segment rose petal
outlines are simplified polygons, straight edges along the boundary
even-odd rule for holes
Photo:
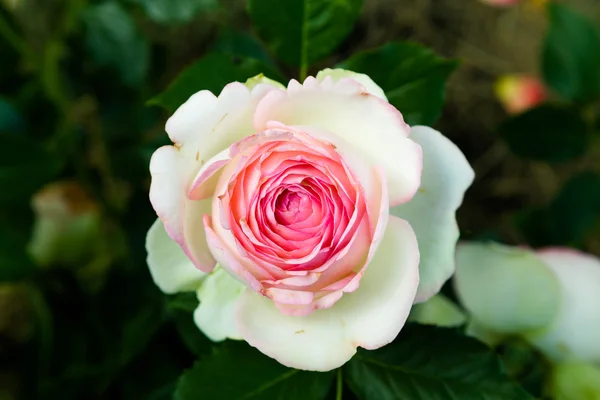
[[[185,200],[185,194],[184,190],[185,182],[185,170],[181,153],[174,146],[163,146],[154,152],[150,161],[150,172],[152,179],[149,195],[151,203],[157,214],[164,222],[171,238],[179,243],[183,243],[183,231],[182,227],[183,223],[183,204]]]
[[[254,133],[252,126],[252,119],[257,103],[267,93],[275,88],[260,84],[251,91],[243,84],[234,82],[225,86],[217,98],[209,91],[201,91],[191,96],[189,100],[177,109],[167,122],[165,128],[172,141],[191,154],[191,158],[196,158],[197,152],[199,164],[205,162],[219,152],[227,148],[233,143]]]
[[[187,197],[192,200],[201,200],[212,196],[216,187],[219,177],[219,173],[224,166],[231,160],[229,149],[227,148],[213,157],[201,166],[193,180]]]
[[[267,355],[290,367],[308,370],[325,371],[339,367],[351,358],[358,346],[370,349],[378,348],[392,341],[397,335],[404,324],[410,310],[418,284],[418,250],[415,236],[409,224],[400,219],[391,217],[381,244],[366,272],[357,291],[345,295],[330,308],[318,310],[309,315],[302,317],[283,315],[271,301],[258,294],[248,290],[240,297],[236,315],[239,331],[244,339]]]
[[[291,81],[287,92],[273,91],[267,94],[258,105],[254,120],[254,126],[257,131],[263,131],[270,121],[278,121],[286,125],[310,126],[339,136],[358,150],[373,165],[380,165],[384,168],[389,181],[390,195],[390,204],[395,205],[409,200],[419,188],[422,164],[420,147],[408,138],[410,128],[405,123],[400,112],[388,103],[364,91],[364,87],[351,79],[344,78],[334,83],[332,77],[327,77],[320,83],[314,78],[308,78],[301,87]]]
[[[545,327],[555,318],[560,303],[559,284],[556,278],[540,258],[531,251],[492,243],[461,243],[457,248],[457,268],[454,280],[456,291],[461,303],[479,323],[487,328],[500,333],[518,333]]]
[[[388,100],[382,88],[379,87],[369,76],[364,74],[338,68],[336,69],[331,69],[327,68],[318,72],[315,78],[319,81],[323,81],[326,77],[330,76],[335,82],[343,78],[349,78],[354,80],[361,84],[369,93],[386,101]]]
[[[177,243],[172,240],[168,235],[161,220],[157,219],[148,231],[146,239],[147,261],[152,277],[157,286],[165,293],[174,293],[182,291],[192,291],[197,289],[206,274],[196,268],[184,253]]]
[[[174,113],[167,121],[166,126],[166,130],[172,142],[182,145],[196,140],[196,135],[204,130],[211,129],[211,127],[207,127],[203,124],[209,125],[213,123],[212,119],[218,107],[218,99],[213,93],[207,90],[203,90],[194,94],[183,104]]]
[[[216,264],[216,260],[212,255],[209,248],[206,231],[203,225],[203,215],[210,215],[212,209],[211,198],[202,200],[196,201],[186,200],[185,205],[187,209],[183,227],[184,241],[182,248],[185,253],[196,266],[205,272],[211,272]]]
[[[240,254],[239,250],[235,248],[235,243],[226,243],[215,231],[209,217],[205,216],[203,221],[206,232],[210,250],[220,266],[234,277],[245,284],[257,291],[261,291],[263,287],[257,277],[263,279],[267,278],[256,272],[259,267],[255,265],[248,258]],[[264,275],[267,274],[263,271],[259,271]]]
[[[150,200],[157,214],[164,224],[165,229],[170,237],[180,246],[195,266],[206,272],[210,272],[216,263],[209,251],[204,229],[197,226],[190,226],[188,221],[189,232],[187,237],[192,236],[192,240],[186,241],[186,237],[184,225],[185,220],[184,216],[186,211],[194,215],[200,215],[211,212],[211,200],[191,201],[185,197],[185,166],[185,160],[181,151],[172,146],[163,146],[156,151],[151,158],[150,167],[152,178],[150,189]],[[195,248],[190,249],[187,242]]]
[[[412,128],[411,138],[421,145],[423,152],[423,173],[421,185],[416,195],[409,203],[394,207],[390,210],[391,214],[406,219],[414,229],[418,239],[421,256],[420,269],[420,284],[416,299],[417,303],[425,301],[438,292],[446,280],[455,272],[455,248],[459,235],[455,212],[462,202],[464,193],[474,180],[474,172],[458,147],[440,133],[428,127],[418,126]]]
[[[242,340],[235,325],[234,313],[235,307],[239,297],[246,288],[243,284],[231,278],[228,273],[221,268],[217,268],[206,277],[197,291],[198,298],[200,302],[194,313],[194,321],[197,326],[207,337],[213,341],[221,341],[227,339]]]
[[[600,363],[600,259],[569,249],[556,249],[539,250],[538,255],[557,277],[560,287],[559,292],[556,296],[561,302],[559,310],[551,325],[541,333],[531,335],[530,340],[547,356],[555,361],[577,360]],[[530,290],[538,292],[544,289],[537,286],[531,286]]]
[[[184,223],[186,212],[199,204],[204,208],[204,203],[187,201],[187,194],[193,179],[201,165],[222,150],[228,148],[230,144],[254,133],[251,121],[257,104],[268,91],[275,90],[272,86],[261,84],[253,88],[251,92],[242,83],[232,83],[225,87],[218,98],[206,91],[198,92],[182,105],[168,121],[166,129],[172,141],[178,145],[161,147],[153,154],[150,164],[150,171],[152,178],[150,190],[150,200],[155,210],[164,223],[169,236],[178,243],[191,258],[196,266],[208,272],[214,267],[214,260],[206,249],[206,242],[202,229],[187,229],[188,233],[199,234],[192,238],[184,236]],[[202,247],[195,249],[193,258],[189,249],[190,245]]]

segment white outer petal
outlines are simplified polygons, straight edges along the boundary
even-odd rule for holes
[[[407,220],[413,228],[417,236],[421,257],[420,268],[420,284],[415,302],[424,302],[438,292],[446,280],[450,278],[455,270],[455,249],[459,234],[455,213],[462,202],[464,193],[474,180],[474,173],[468,162],[458,147],[439,132],[431,128],[423,126],[412,127],[410,138],[421,146],[423,153],[423,171],[420,188],[410,202],[391,208],[391,214]]]
[[[418,284],[418,253],[416,240],[409,224],[398,218],[390,217],[384,237],[357,290],[346,294],[331,308],[318,310],[307,316],[295,317],[281,314],[270,300],[250,290],[246,290],[238,302],[237,317],[238,329],[244,339],[265,354],[290,367],[307,370],[326,371],[339,367],[351,358],[358,346],[373,350],[391,342],[398,334],[405,322],[411,307]]]
[[[242,340],[235,325],[235,307],[239,297],[246,287],[242,284],[233,278],[225,271],[221,268],[217,268],[205,278],[197,292],[198,298],[200,302],[194,313],[194,321],[199,328],[207,337],[213,341],[222,341],[226,339]]]
[[[200,215],[204,213],[210,213],[211,207],[211,202],[206,200],[198,201],[191,201],[186,197],[187,185],[186,180],[187,175],[186,162],[183,151],[172,146],[164,146],[155,151],[150,162],[150,171],[152,178],[150,189],[150,200],[158,216],[162,220],[164,227],[170,238],[176,242],[190,259],[195,266],[209,273],[215,265],[215,261],[208,249],[205,232],[201,225],[190,225],[189,215]],[[194,243],[194,249],[189,249],[188,242]]]
[[[197,267],[209,272],[214,268],[215,261],[208,251],[205,236],[201,225],[184,226],[189,218],[187,212],[197,207],[198,202],[190,201],[187,196],[191,183],[200,167],[213,156],[237,141],[254,133],[252,120],[257,104],[263,96],[275,88],[265,84],[259,84],[250,91],[244,84],[233,82],[224,88],[218,98],[208,91],[201,91],[195,94],[175,112],[167,122],[166,129],[171,139],[177,145],[160,147],[153,155],[150,164],[150,171],[152,178],[150,189],[150,200],[159,217],[164,223],[169,236],[181,246]],[[206,212],[203,204],[201,210],[197,210],[193,219],[197,219],[199,214]]]
[[[217,114],[219,100],[211,91],[203,90],[194,94],[176,110],[174,114],[167,120],[165,128],[171,140],[175,143],[183,145],[195,141],[197,134],[201,134],[215,124],[210,115]]]
[[[551,325],[541,333],[531,335],[529,339],[537,347],[550,358],[555,361],[577,360],[600,363],[600,260],[592,256],[569,249],[546,249],[538,252],[538,256],[545,262],[558,278],[562,300],[557,316]],[[537,287],[530,290],[539,290]]]
[[[227,148],[236,141],[255,133],[252,124],[253,115],[259,101],[269,92],[277,88],[263,83],[253,86],[251,91],[245,84],[234,82],[225,86],[217,98],[211,92],[204,90],[192,95],[188,101],[178,108],[168,120],[165,128],[170,138],[195,159],[196,153],[200,153],[198,159],[192,161],[198,167],[219,152]]]
[[[328,68],[318,72],[315,78],[319,81],[323,81],[327,76],[331,76],[334,81],[344,78],[349,78],[354,80],[363,85],[366,90],[370,93],[386,101],[388,100],[382,88],[377,85],[369,76],[361,73],[357,73],[352,71],[339,68],[333,69]]]
[[[454,279],[455,289],[462,304],[478,322],[488,329],[498,333],[513,333],[517,334],[542,328],[548,325],[557,314],[560,301],[560,293],[559,284],[554,274],[533,251],[491,243],[473,243],[460,243],[457,249],[457,269]]]
[[[184,291],[192,291],[197,289],[206,274],[196,268],[183,252],[179,246],[170,238],[165,230],[162,222],[158,218],[148,231],[146,239],[147,261],[153,279],[157,286],[164,292],[169,294]]]

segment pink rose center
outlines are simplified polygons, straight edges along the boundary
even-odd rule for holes
[[[216,195],[213,210],[216,221],[229,231],[242,264],[254,278],[254,286],[289,313],[306,314],[317,308],[328,307],[340,298],[342,291],[350,291],[357,287],[355,278],[366,264],[374,230],[368,212],[364,190],[334,146],[305,133],[278,129],[259,133],[232,146],[232,157],[228,171],[222,175],[218,185],[222,190]]]
[[[229,209],[229,225],[238,244],[253,261],[270,268],[287,271],[302,271],[326,269],[328,261],[337,254],[345,250],[352,239],[366,212],[362,188],[333,146],[304,134],[276,131],[257,135],[245,143],[240,143],[238,169],[229,179],[227,194],[229,208],[224,204],[223,210]]]
[[[282,225],[287,226],[291,225],[297,222],[305,221],[308,216],[312,213],[313,208],[311,198],[304,192],[291,187],[290,189],[285,189],[277,198],[276,202],[275,217],[277,222]]]

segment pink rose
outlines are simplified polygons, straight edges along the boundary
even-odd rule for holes
[[[301,84],[293,80],[286,87],[262,77],[227,85],[218,97],[205,90],[194,95],[168,120],[166,129],[175,145],[158,148],[151,161],[152,183],[149,196],[159,218],[150,230],[147,238],[148,262],[155,282],[166,293],[195,289],[201,302],[193,317],[201,330],[213,340],[242,339],[287,366],[310,370],[331,370],[348,361],[359,346],[373,350],[392,341],[401,329],[414,301],[423,301],[434,295],[454,271],[454,248],[458,234],[454,213],[474,175],[460,151],[439,133],[427,127],[409,127],[378,86],[367,76],[343,70],[325,70]]]

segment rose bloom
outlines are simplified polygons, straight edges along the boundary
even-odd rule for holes
[[[211,340],[242,339],[288,367],[324,371],[339,367],[351,358],[358,346],[373,350],[393,341],[404,324],[413,302],[424,301],[435,294],[454,271],[454,249],[458,235],[455,212],[473,178],[473,171],[458,148],[438,132],[426,127],[408,127],[399,111],[388,103],[382,90],[367,76],[342,70],[325,70],[301,83],[291,79],[287,87],[258,75],[244,84],[235,82],[226,86],[218,97],[207,91],[196,92],[166,123],[166,130],[174,144],[157,149],[151,160],[150,200],[159,217],[147,234],[148,265],[156,283],[165,293],[196,290],[200,303],[193,316],[197,325]]]
[[[546,248],[535,251],[525,248],[483,243],[460,243],[457,249],[457,269],[454,281],[459,300],[472,316],[471,333],[489,343],[494,344],[510,336],[520,336],[537,348],[552,362],[585,362],[600,363],[600,259],[569,248]]]

